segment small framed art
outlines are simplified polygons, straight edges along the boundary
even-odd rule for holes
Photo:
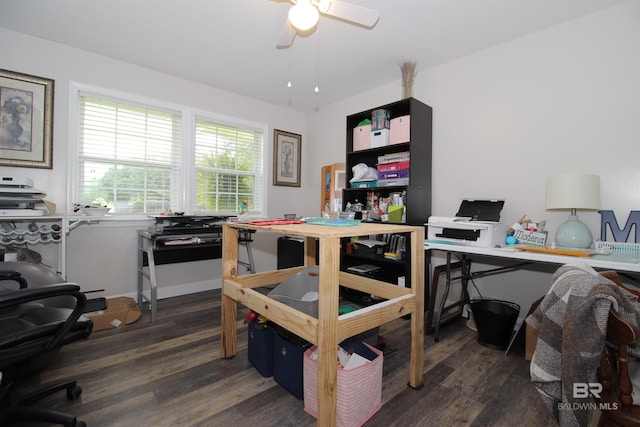
[[[273,185],[280,186],[286,186],[301,187],[301,135],[275,129],[274,132],[274,152],[273,156],[274,160],[273,171]]]

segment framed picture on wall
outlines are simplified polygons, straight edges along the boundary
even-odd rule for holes
[[[0,166],[9,166],[52,169],[52,162],[53,100],[54,90],[54,80],[0,69]]]
[[[280,186],[286,186],[301,187],[301,135],[296,134],[275,129],[274,132],[274,152],[273,156],[274,160],[273,171],[273,185]]]

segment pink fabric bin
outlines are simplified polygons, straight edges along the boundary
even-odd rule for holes
[[[365,150],[371,148],[371,125],[364,125],[353,128],[353,151]]]
[[[375,414],[381,407],[381,396],[383,364],[383,352],[365,343],[364,344],[378,355],[375,359],[356,368],[348,370],[339,369],[337,373],[337,380],[336,425],[340,427],[360,427]],[[317,362],[311,359],[311,355],[317,347],[313,346],[304,353],[303,367],[304,411],[317,418],[318,406],[317,381]]]
[[[390,121],[390,136],[389,143],[390,145],[395,144],[410,142],[410,116],[406,115],[395,118]]]

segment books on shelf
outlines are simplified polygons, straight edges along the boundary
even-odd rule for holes
[[[406,242],[406,237],[401,234],[386,233],[373,236],[375,235],[369,236],[369,240],[362,240],[368,242],[378,242],[378,245],[385,247],[381,254],[387,253],[391,253],[400,254],[406,250],[405,246]]]

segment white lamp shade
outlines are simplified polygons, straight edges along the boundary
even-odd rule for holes
[[[577,209],[596,210],[600,209],[600,179],[598,175],[586,174],[566,174],[547,178],[546,188],[546,210],[559,209]]]

